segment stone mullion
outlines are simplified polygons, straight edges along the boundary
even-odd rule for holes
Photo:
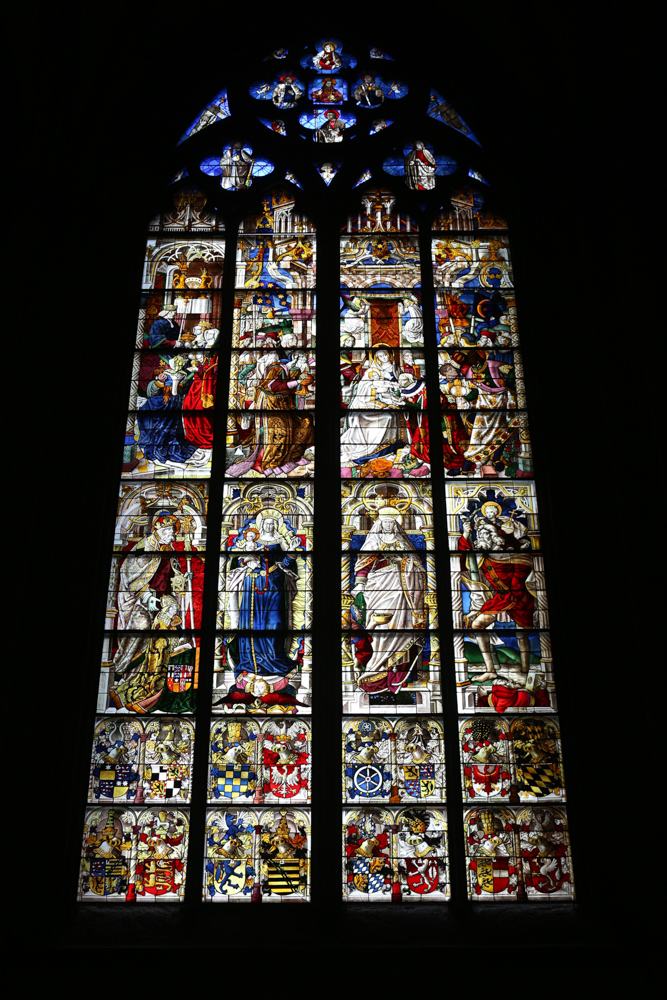
[[[222,375],[230,370],[236,243],[236,233],[233,228],[226,234],[225,261],[222,284],[220,334],[218,340],[218,372],[213,429],[213,444],[208,506],[206,559],[202,613],[202,630],[199,683],[197,702],[190,825],[190,843],[188,857],[188,873],[184,903],[189,907],[201,904],[205,849],[205,831],[208,790],[208,781],[211,710],[221,532],[222,526],[221,513],[224,479],[228,381]]]
[[[436,307],[431,250],[433,233],[424,225],[420,235],[420,254],[422,279],[424,334],[424,344],[430,437],[430,457],[433,497],[434,557],[438,570],[436,607],[438,612],[438,627],[443,729],[444,735],[448,840],[448,859],[451,894],[450,905],[457,908],[466,900],[465,887],[464,858],[461,841],[462,809],[460,787],[456,680],[452,658],[452,612],[450,594],[450,569],[444,489],[445,477],[442,444],[442,417],[438,371],[438,350],[437,335],[438,311]],[[438,290],[438,307],[443,305],[444,290]]]

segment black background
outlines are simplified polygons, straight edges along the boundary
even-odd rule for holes
[[[29,807],[57,827],[57,847],[49,845],[49,887],[29,904],[31,931],[71,962],[100,949],[232,947],[234,922],[217,914],[213,937],[161,936],[159,921],[125,917],[93,932],[71,898],[86,774],[74,757],[88,752],[92,674],[99,644],[100,599],[108,566],[109,517],[117,482],[118,435],[127,391],[128,345],[134,327],[144,227],[173,171],[173,146],[204,104],[247,63],[283,44],[293,47],[323,36],[356,37],[405,56],[456,108],[480,138],[510,225],[546,553],[578,896],[574,914],[501,920],[454,917],[439,925],[373,910],[372,926],[324,914],[288,911],[292,948],[303,931],[311,953],[357,950],[363,937],[380,957],[390,948],[392,969],[407,948],[453,949],[511,964],[527,949],[554,969],[566,957],[601,956],[641,900],[642,858],[636,853],[639,830],[634,732],[651,687],[634,596],[637,581],[632,530],[636,507],[629,486],[639,475],[647,491],[649,463],[641,405],[630,389],[638,366],[628,362],[625,345],[636,336],[631,317],[631,257],[637,222],[637,186],[645,156],[636,95],[629,94],[625,47],[633,43],[567,11],[507,12],[477,5],[464,14],[435,13],[425,6],[359,17],[347,11],[312,17],[303,5],[249,7],[247,13],[166,6],[111,14],[101,7],[90,22],[80,15],[55,21],[12,153],[15,172],[32,177],[22,211],[29,238],[30,320],[21,308],[14,321],[39,337],[24,405],[38,408],[27,454],[37,473],[24,504],[37,529],[38,552],[25,565],[26,646],[39,666],[39,683],[28,665],[23,697],[69,735],[57,758],[60,777],[41,806],[45,781],[30,792]],[[260,942],[287,921],[271,906],[271,922],[254,933]],[[245,938],[234,945],[252,955],[253,942]],[[443,152],[450,131],[442,126]]]

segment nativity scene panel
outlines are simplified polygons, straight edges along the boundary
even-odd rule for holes
[[[340,353],[341,409],[345,410],[358,409],[395,409],[406,408],[423,411],[426,407],[425,362],[423,351],[391,349],[361,350],[345,347]]]
[[[232,334],[232,346],[242,352],[257,350],[278,350],[282,359],[285,353],[314,347],[316,334],[316,297],[313,288],[298,288],[287,291],[279,288],[250,291],[240,290],[235,293]]]
[[[372,289],[376,285],[383,289],[391,288],[406,289],[420,287],[421,279],[419,244],[416,236],[389,233],[378,235],[355,235],[349,234],[341,237],[340,260],[341,285],[350,289]]]
[[[233,410],[261,410],[281,408],[302,410],[315,408],[315,394],[316,372],[315,353],[311,350],[255,350],[233,351],[230,360],[229,408]]]

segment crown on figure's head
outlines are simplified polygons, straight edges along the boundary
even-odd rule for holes
[[[176,535],[180,530],[181,525],[179,519],[174,515],[164,511],[161,511],[154,519],[152,525],[153,530],[162,526],[173,525]]]
[[[377,516],[380,518],[396,518],[400,517],[400,511],[394,506],[385,506],[377,509]]]

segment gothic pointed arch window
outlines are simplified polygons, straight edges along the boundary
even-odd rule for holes
[[[560,730],[535,470],[508,228],[477,135],[439,89],[411,82],[410,68],[380,49],[324,35],[302,49],[276,48],[220,87],[185,130],[175,149],[172,178],[148,226],[136,332],[126,340],[132,359],[94,716],[77,898],[84,904],[230,904],[287,902],[527,904],[575,899]]]

